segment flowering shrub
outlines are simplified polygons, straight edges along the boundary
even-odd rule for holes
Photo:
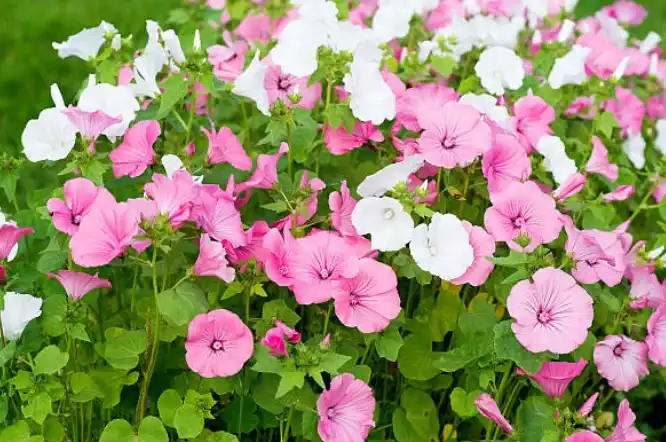
[[[145,46],[105,22],[52,45],[61,58],[77,57],[89,63],[91,73],[78,97],[62,97],[55,83],[51,89],[54,105],[26,124],[22,138],[24,159],[3,155],[0,182],[13,212],[0,220],[0,254],[3,286],[0,415],[0,442],[31,441],[321,441],[328,442],[385,441],[510,440],[523,442],[658,441],[664,433],[649,404],[665,393],[661,368],[666,365],[666,292],[662,286],[666,179],[666,65],[653,32],[642,41],[630,38],[626,28],[644,21],[646,10],[623,0],[579,21],[572,14],[576,0],[353,0],[208,0],[191,2],[170,14],[177,32],[148,20]],[[43,185],[36,189],[17,179],[22,170]]]

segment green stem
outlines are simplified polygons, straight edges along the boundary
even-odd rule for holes
[[[503,393],[508,383],[511,376],[513,365],[514,364],[510,363],[508,369],[504,374],[500,383],[500,385],[496,395],[495,400],[498,404],[501,404],[501,400],[503,396]],[[497,425],[490,440],[496,440],[500,429]],[[487,432],[486,436],[488,437],[489,435]]]
[[[659,185],[660,181],[657,179],[648,192],[644,197],[640,203],[638,208],[634,212],[629,219],[629,224],[647,207],[647,203],[650,197],[654,192]]]
[[[130,309],[130,313],[134,312],[135,299],[136,295],[137,287],[139,272],[139,267],[135,268],[133,282],[131,294]]]
[[[104,305],[103,292],[99,291],[101,292],[98,295],[98,321],[101,339],[103,343],[105,341],[104,328]]]
[[[437,180],[436,184],[437,188],[437,192],[436,201],[439,201],[441,191],[440,189],[442,174],[442,168],[439,168],[437,175]]]
[[[196,90],[195,86],[196,82],[196,76],[191,83],[192,95],[192,99],[190,105],[188,120],[186,128],[186,136],[185,149],[190,141],[192,127],[195,113],[196,101]]]
[[[333,82],[327,80],[327,86],[325,99],[324,116],[323,124],[322,129],[322,146],[326,145],[325,144],[325,136],[328,124],[328,114],[327,110],[330,104],[332,95]],[[317,153],[315,156],[315,173],[318,177],[319,173],[319,159],[320,155]]]
[[[245,298],[245,320],[248,325],[250,321],[250,309],[251,293],[248,292]]]
[[[245,107],[245,103],[241,100],[240,106],[242,113],[244,125],[244,127],[246,135],[246,140],[249,142],[251,140],[250,135],[249,122],[246,109]]]
[[[288,441],[291,423],[294,408],[290,406],[290,408],[285,427],[284,433],[282,436],[281,442],[286,442]]]
[[[328,328],[331,312],[331,304],[329,303],[326,316],[325,317],[324,325],[323,330],[323,334],[324,338],[325,338],[327,334]]]
[[[462,194],[459,203],[458,218],[462,217],[465,201],[469,186],[471,170],[466,170],[464,171],[465,175]]]
[[[405,316],[409,317],[412,302],[414,289],[414,279],[411,279],[410,281],[408,295],[405,308]]]
[[[292,141],[292,131],[291,122],[288,122],[286,127],[287,133],[287,141],[288,149],[287,153],[288,159],[288,174],[290,179],[293,179],[293,169],[292,148],[293,150]]]

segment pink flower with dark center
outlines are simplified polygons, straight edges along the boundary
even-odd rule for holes
[[[630,185],[624,185],[620,186],[611,192],[603,195],[604,202],[608,203],[616,201],[624,201],[630,198],[635,192],[634,186]]]
[[[581,359],[577,363],[563,362],[544,362],[538,372],[532,376],[519,368],[517,372],[520,375],[526,376],[538,383],[546,394],[551,398],[562,398],[568,385],[574,379],[579,376],[588,364],[587,360]]]
[[[265,63],[269,66],[264,79],[264,84],[269,100],[269,105],[273,105],[278,99],[288,107],[297,106],[306,109],[312,109],[319,101],[321,97],[321,83],[316,83],[312,85],[308,85],[309,77],[296,77],[282,72],[280,66],[270,63]],[[300,100],[297,105],[293,104],[289,97],[294,95],[300,96]]]
[[[565,442],[604,442],[604,440],[601,436],[591,431],[585,430],[577,432],[566,438]]]
[[[471,265],[463,275],[455,279],[451,280],[451,283],[457,285],[469,284],[473,286],[478,287],[485,283],[494,268],[494,264],[488,259],[492,257],[495,251],[496,246],[495,241],[483,228],[473,225],[467,221],[463,221],[463,227],[469,234],[470,244],[474,251],[474,260]]]
[[[597,367],[599,373],[603,378],[607,379],[611,387],[619,391],[628,391],[637,386],[640,382],[640,377],[648,374],[648,351],[647,347],[644,343],[633,340],[623,335],[611,335],[596,344],[594,352],[594,361]]]
[[[219,309],[203,314],[197,315],[189,325],[188,334],[185,344],[187,365],[195,372],[204,378],[232,376],[239,372],[252,355],[254,347],[254,341],[251,331],[236,314],[223,309]]]
[[[506,241],[509,247],[515,250],[524,250],[516,241],[519,236],[526,236],[530,239],[528,245],[524,248],[525,252],[532,252],[538,245],[551,242],[557,238],[562,228],[560,214],[556,209],[554,200],[548,195],[541,191],[535,183],[531,182],[522,183],[513,181],[503,192],[489,194],[493,206],[486,210],[484,220],[487,231],[498,241]]]
[[[69,298],[76,300],[83,298],[86,294],[98,288],[111,288],[112,286],[108,280],[100,279],[97,273],[94,275],[90,275],[86,273],[67,270],[60,270],[56,274],[50,273],[46,274],[51,278],[58,280],[65,290]]]
[[[607,150],[601,141],[597,136],[593,136],[592,141],[593,149],[590,158],[587,163],[586,168],[588,172],[602,175],[612,182],[617,180],[619,173],[619,169],[617,165],[608,162],[608,152]]]
[[[296,241],[296,250],[289,255],[288,266],[290,273],[295,280],[291,288],[299,304],[309,304],[326,302],[334,296],[343,280],[353,278],[359,273],[359,261],[350,246],[346,244],[344,240],[335,233],[328,231],[319,231]]]
[[[515,124],[517,133],[521,144],[527,153],[533,151],[536,147],[541,137],[545,135],[552,135],[553,131],[550,129],[550,125],[555,121],[555,112],[553,108],[544,101],[541,97],[535,96],[525,96],[516,101],[513,109],[516,119]]]
[[[319,416],[318,433],[324,442],[363,442],[368,436],[369,432],[375,425],[373,417],[376,404],[371,389],[367,384],[350,374],[341,374],[332,380],[329,389],[324,391],[317,400],[317,409]]]
[[[357,201],[352,197],[349,189],[347,186],[346,181],[343,181],[341,185],[340,192],[332,192],[329,196],[329,207],[331,211],[331,225],[343,236],[349,236],[353,237],[359,235],[352,223],[352,213],[357,203]]]
[[[47,203],[47,209],[53,220],[54,227],[61,232],[71,235],[77,231],[82,220],[92,209],[93,205],[99,200],[102,204],[109,201],[114,202],[113,196],[104,188],[95,186],[91,181],[85,178],[75,178],[67,181],[64,185],[64,201],[56,198],[49,199]]]
[[[430,121],[418,141],[422,153],[426,161],[434,166],[450,169],[467,166],[477,157],[488,151],[491,147],[491,133],[487,124],[482,121],[481,114],[471,106],[448,101],[437,113],[437,117]]]
[[[288,357],[288,351],[287,346],[284,335],[280,329],[275,327],[268,330],[265,335],[261,340],[261,344],[268,349],[270,355],[278,357]]]
[[[477,397],[474,402],[479,413],[485,417],[491,420],[504,430],[505,433],[509,435],[513,433],[513,429],[511,425],[502,414],[495,400],[490,395],[483,393]]]
[[[233,201],[223,196],[217,197],[212,196],[204,192],[200,192],[198,202],[193,208],[192,215],[197,224],[204,229],[204,231],[217,241],[228,241],[234,247],[238,247],[246,245],[247,241],[242,225],[240,214]]]
[[[77,129],[84,139],[91,143],[89,149],[93,152],[96,141],[102,133],[109,127],[122,121],[122,119],[109,116],[105,113],[99,110],[92,112],[85,111],[71,105],[62,111]]]
[[[174,228],[180,228],[182,224],[190,219],[192,208],[199,192],[197,186],[192,177],[186,170],[179,170],[174,172],[171,178],[160,174],[153,174],[152,181],[144,186],[145,192],[148,197],[152,198],[156,205],[157,213],[167,215],[171,224]]]
[[[109,157],[113,164],[113,171],[116,178],[127,176],[134,178],[143,174],[148,167],[154,163],[155,153],[153,146],[155,142],[161,133],[160,125],[157,121],[147,120],[138,123],[126,131],[123,141],[120,145],[110,152]]]
[[[615,429],[609,438],[606,439],[606,442],[643,442],[648,438],[638,431],[634,426],[636,418],[635,413],[631,410],[630,405],[628,400],[624,399],[619,405],[617,415],[617,424]]]
[[[240,170],[247,171],[252,170],[252,159],[248,156],[240,142],[231,129],[227,127],[222,127],[218,132],[211,122],[211,131],[201,126],[201,130],[209,139],[208,164],[214,164],[229,163],[234,167]]]
[[[226,251],[223,245],[218,241],[213,240],[208,234],[202,234],[199,243],[199,255],[193,267],[193,274],[197,276],[214,276],[228,283],[232,282],[235,277],[235,272],[234,268],[230,267],[226,257]]]
[[[524,280],[515,285],[512,289],[507,301],[508,313],[517,321],[511,325],[518,341],[531,352],[550,351],[557,354],[568,354],[584,343],[593,319],[593,301],[589,294],[577,284],[573,278],[561,270],[550,267],[538,270],[532,277],[532,281]]]
[[[356,122],[353,133],[350,134],[342,124],[335,131],[329,124],[324,137],[327,149],[334,155],[343,155],[351,151],[371,142],[381,143],[384,139],[383,134],[370,122]]]
[[[234,81],[243,71],[244,67],[245,57],[248,47],[246,43],[242,41],[232,41],[230,32],[224,31],[223,36],[226,46],[220,45],[215,45],[211,46],[207,49],[208,59],[209,63],[213,66],[213,73],[220,81],[230,82]]]
[[[648,350],[648,355],[651,361],[658,365],[663,367],[666,366],[666,304],[662,304],[650,317],[647,325],[648,329],[648,335],[645,340]]]
[[[6,260],[9,256],[12,250],[16,245],[20,239],[27,235],[34,233],[34,228],[21,228],[11,223],[4,223],[0,228],[0,260]]]
[[[292,259],[292,254],[295,253],[296,245],[296,241],[291,234],[290,229],[284,228],[284,238],[280,233],[278,229],[272,229],[263,236],[263,247],[267,250],[268,254],[266,261],[264,262],[266,274],[271,281],[280,286],[285,287],[291,286],[295,283],[294,274],[290,266]]]
[[[334,295],[336,315],[345,326],[358,328],[363,333],[377,333],[387,327],[391,320],[397,317],[401,310],[400,299],[397,289],[397,278],[392,268],[385,264],[369,259],[361,259],[358,264],[359,271],[356,276],[350,279],[343,279],[337,287]]]
[[[271,189],[278,181],[278,176],[277,165],[280,158],[289,151],[289,146],[285,143],[281,143],[278,153],[272,154],[260,154],[257,159],[257,166],[254,172],[246,182],[242,183],[237,186],[237,191],[240,192],[247,189],[257,188],[258,189]]]
[[[525,180],[531,175],[531,162],[524,149],[513,136],[506,134],[499,134],[494,138],[493,147],[483,155],[482,164],[483,175],[488,179],[488,190],[492,193],[500,192],[506,189],[510,183]]]

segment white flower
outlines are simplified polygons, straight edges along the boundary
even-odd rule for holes
[[[168,154],[162,157],[161,161],[167,175],[167,177],[171,179],[173,175],[176,171],[182,170],[186,170],[182,162],[179,157],[173,154]],[[194,181],[200,184],[203,182],[203,176],[193,176]]]
[[[628,66],[630,59],[627,55],[620,62],[612,75],[612,80],[613,78],[616,82],[617,81],[621,80]]]
[[[461,221],[455,215],[435,213],[432,218],[430,225],[421,224],[415,228],[410,246],[411,254],[419,268],[448,281],[462,276],[472,264],[474,259],[474,252],[470,242],[470,238]]]
[[[248,67],[241,75],[236,78],[232,92],[240,96],[246,97],[255,101],[257,108],[265,115],[270,115],[269,108],[269,101],[265,85],[265,78],[268,67],[259,60],[259,52],[257,51],[254,58]]]
[[[357,193],[364,198],[375,197],[381,196],[401,182],[406,182],[410,174],[415,172],[424,165],[424,159],[422,155],[414,155],[406,158],[401,162],[392,164],[367,177],[357,188]]]
[[[656,123],[657,136],[655,140],[655,147],[663,154],[661,155],[666,155],[666,119],[659,119]]]
[[[562,26],[558,35],[558,42],[565,42],[573,35],[575,27],[575,22],[569,19],[565,19],[562,24]]]
[[[113,141],[117,137],[123,136],[130,124],[136,118],[136,113],[140,108],[139,104],[132,89],[128,86],[117,86],[105,83],[96,84],[91,80],[88,85],[82,92],[77,106],[84,111],[93,112],[99,110],[111,117],[116,118],[121,118],[121,122],[110,126],[102,132]]]
[[[8,263],[9,262],[13,261],[16,257],[18,252],[18,243],[14,245],[14,246],[11,250],[7,258]],[[1,227],[6,224],[16,225],[15,223],[11,221],[7,221],[6,217],[4,213],[0,212],[0,227]]]
[[[403,38],[408,34],[410,21],[414,11],[410,3],[403,0],[380,0],[378,9],[373,18],[372,25],[373,34],[378,41],[382,43],[386,43],[397,38]]]
[[[497,98],[487,94],[478,95],[476,94],[468,93],[460,98],[459,102],[473,107],[482,114],[496,123],[503,128],[507,128],[510,120],[508,109],[504,106],[497,104]]]
[[[665,246],[661,246],[649,252],[648,253],[647,255],[651,260],[655,260],[659,258],[663,253],[666,249],[666,247]]]
[[[51,86],[51,95],[56,107],[44,109],[37,118],[29,121],[23,131],[21,140],[25,154],[29,161],[34,162],[49,160],[56,161],[66,158],[73,148],[76,142],[77,129],[61,111],[65,108],[64,101],[56,84]]]
[[[630,34],[613,18],[608,16],[605,12],[599,11],[596,16],[601,28],[601,30],[610,41],[620,49],[626,48],[627,40]]]
[[[193,49],[196,53],[201,51],[201,37],[200,30],[196,28],[193,41]]]
[[[171,59],[177,63],[184,63],[186,60],[186,58],[183,51],[178,37],[174,30],[170,29],[169,30],[162,32],[162,39],[164,43],[164,47]]]
[[[641,43],[639,51],[646,54],[651,52],[658,46],[661,41],[661,36],[655,32],[651,31]]]
[[[41,314],[42,299],[26,294],[21,294],[13,292],[7,292],[4,297],[4,308],[0,314],[2,322],[2,328],[5,338],[9,340],[15,340],[19,338],[23,331],[30,321],[40,316]]]
[[[543,136],[539,141],[536,148],[537,151],[544,156],[544,160],[543,164],[546,170],[552,173],[554,179],[558,185],[562,184],[575,173],[577,173],[577,168],[575,162],[567,156],[565,145],[559,137],[553,136]]]
[[[554,66],[548,78],[549,85],[554,89],[558,89],[567,84],[580,85],[587,80],[587,76],[585,70],[585,61],[591,50],[589,48],[578,45],[573,45],[571,51],[561,58],[555,60]]]
[[[371,249],[382,251],[396,251],[401,249],[411,240],[414,224],[412,217],[405,212],[400,202],[394,198],[386,197],[374,198],[376,197],[360,199],[352,213],[352,223],[360,235],[371,234]]]
[[[111,42],[111,47],[114,51],[118,51],[121,49],[122,43],[122,38],[120,34],[115,34],[112,39]]]
[[[117,34],[117,29],[111,24],[103,21],[95,28],[87,28],[74,35],[70,36],[66,41],[59,43],[53,41],[52,47],[58,51],[58,56],[63,59],[68,57],[75,56],[87,61],[96,57],[101,47],[106,40],[107,34],[112,35]]]
[[[481,81],[482,86],[491,93],[497,95],[503,95],[506,88],[514,90],[518,89],[522,86],[525,75],[525,72],[522,59],[512,50],[501,46],[496,46],[487,49],[482,53],[475,67],[475,71]]]
[[[642,169],[645,165],[645,153],[646,143],[641,134],[633,134],[630,132],[628,137],[625,141],[623,145],[623,150],[630,160],[634,166],[638,169]]]
[[[161,93],[156,77],[163,67],[162,61],[159,57],[155,57],[154,53],[148,52],[135,58],[133,72],[134,82],[130,86],[137,97],[147,97],[154,98]]]

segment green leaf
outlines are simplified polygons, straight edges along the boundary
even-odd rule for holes
[[[268,349],[263,346],[258,346],[254,356],[255,362],[252,368],[252,370],[262,373],[271,373],[280,374],[283,370],[281,361],[277,358],[269,354]]]
[[[257,143],[260,145],[268,144],[273,146],[277,146],[283,141],[287,139],[287,127],[284,121],[279,120],[275,119],[271,119],[268,124],[266,128],[266,136],[261,140]]]
[[[60,336],[66,331],[65,318],[67,314],[67,297],[59,294],[47,297],[43,302],[41,319],[44,332],[51,336]]]
[[[194,405],[188,404],[184,404],[177,409],[174,415],[173,424],[177,431],[179,437],[184,439],[197,437],[203,430],[204,426],[204,419],[201,411],[197,410]]]
[[[380,357],[395,362],[398,358],[400,349],[403,345],[403,340],[398,327],[399,326],[392,324],[383,331],[375,342],[376,350]]]
[[[116,419],[107,424],[98,442],[135,442],[135,435],[134,428],[125,419]]]
[[[82,341],[87,342],[91,342],[91,340],[86,330],[84,325],[80,323],[76,323],[70,330],[70,334],[72,338]]]
[[[518,439],[522,442],[541,442],[544,436],[549,432],[557,429],[554,421],[555,409],[545,401],[545,399],[539,396],[533,396],[521,402],[517,412],[518,418]]]
[[[26,421],[21,420],[8,427],[4,428],[0,434],[0,442],[27,442],[30,438],[30,429]]]
[[[168,290],[160,294],[158,298],[158,307],[160,312],[169,323],[176,326],[182,326],[188,324],[198,314],[205,313],[208,309],[208,302],[206,297],[202,290],[195,284],[190,282],[184,282],[173,290]]]
[[[397,408],[393,411],[392,418],[392,427],[395,437],[398,442],[423,442],[423,440],[415,431],[407,419],[406,414],[402,408]]]
[[[606,138],[611,138],[613,133],[613,129],[619,126],[617,120],[615,116],[612,112],[603,112],[597,116],[595,123],[596,127],[602,135],[603,134]]]
[[[458,325],[463,334],[468,335],[476,333],[489,333],[491,329],[496,325],[497,319],[494,307],[482,298],[475,298],[470,305],[471,311],[461,314]]]
[[[272,374],[261,374],[258,383],[254,385],[251,391],[252,397],[256,404],[263,409],[274,415],[279,415],[284,410],[285,406],[281,401],[276,400],[276,394],[280,380],[279,376]]]
[[[421,441],[438,440],[439,424],[439,420],[436,407],[430,395],[425,392],[410,387],[401,394],[400,405],[405,411],[405,417],[415,434],[419,436]]]
[[[297,125],[292,129],[290,149],[293,160],[302,164],[306,162],[314,148],[314,141],[317,135],[317,122],[311,118],[310,111],[298,107],[294,109],[294,118]]]
[[[337,130],[343,124],[347,133],[353,133],[355,126],[355,119],[351,110],[347,103],[338,103],[336,104],[329,104],[329,105],[325,112],[326,117],[329,124],[333,130]]]
[[[42,433],[45,442],[60,442],[65,440],[65,430],[62,424],[58,420],[57,416],[49,416],[45,421],[42,427]]]
[[[517,340],[511,328],[512,321],[507,320],[497,324],[494,328],[494,347],[497,358],[510,360],[514,362],[525,371],[530,374],[536,373],[540,368],[544,359],[538,354],[533,353],[523,347]]]
[[[11,360],[14,356],[16,349],[16,341],[11,341],[6,344],[4,348],[0,349],[0,367],[4,366],[4,364]]]
[[[224,300],[229,299],[243,292],[244,290],[244,286],[241,282],[235,281],[228,285],[220,299],[221,301]]]
[[[18,171],[11,171],[4,169],[0,178],[0,184],[8,200],[11,201],[15,200],[16,196],[16,189],[18,181]]]
[[[35,375],[46,374],[54,374],[66,366],[69,359],[69,354],[61,352],[58,347],[53,344],[42,349],[35,359],[35,366],[33,371]]]
[[[440,292],[429,320],[430,328],[433,335],[433,339],[438,342],[443,340],[446,333],[456,329],[458,320],[458,316],[460,309],[460,297],[458,293],[450,290],[445,290]]]
[[[34,420],[36,422],[41,426],[48,415],[52,413],[52,400],[47,392],[41,392],[29,397],[27,402],[28,403],[22,406],[23,415]]]
[[[319,366],[320,369],[332,375],[338,374],[338,370],[346,363],[351,360],[350,356],[343,355],[332,352],[329,352],[323,356],[320,361]]]
[[[486,258],[495,264],[495,265],[507,267],[521,267],[528,262],[529,258],[527,254],[522,253],[515,250],[511,250],[508,256],[504,257],[496,257]]]
[[[232,403],[225,408],[222,413],[223,420],[227,423],[227,430],[234,433],[249,433],[255,429],[259,423],[259,418],[255,413],[256,409],[256,405],[249,396],[236,395],[233,400]]]
[[[458,386],[450,393],[450,401],[452,410],[457,414],[464,419],[475,416],[477,414],[477,410],[474,401],[481,393],[479,390],[468,393],[463,389]]]
[[[596,342],[597,342],[596,336],[592,333],[588,332],[587,338],[582,345],[575,350],[572,354],[574,360],[584,359],[590,361],[593,359],[593,354]]]
[[[457,64],[455,60],[451,57],[447,56],[435,56],[435,55],[431,57],[431,64],[433,69],[444,78],[448,78],[451,74],[455,68]]]
[[[0,396],[0,424],[4,423],[8,414],[9,410],[9,402],[6,395],[4,395],[4,394]]]
[[[183,78],[180,74],[172,74],[161,85],[164,90],[163,91],[160,97],[160,107],[156,119],[159,120],[164,119],[179,102],[184,99],[188,92],[189,86],[189,82]]]
[[[176,390],[170,389],[164,391],[160,396],[158,400],[158,408],[160,417],[166,426],[174,427],[174,417],[176,412],[183,403],[179,394]]]
[[[505,285],[512,285],[520,281],[530,278],[532,274],[528,269],[524,268],[520,268],[507,277],[503,280],[502,280],[500,284]]]
[[[119,335],[109,338],[109,331],[113,329],[107,329],[107,342],[105,348],[104,356],[111,366],[120,370],[129,370],[135,367],[139,361],[139,355],[145,351],[147,344],[147,334],[145,330],[137,330],[127,331],[120,329],[114,329],[119,331]]]
[[[148,416],[143,419],[139,427],[138,435],[139,437],[138,442],[169,442],[168,434],[161,421],[157,418],[153,416]]]
[[[16,376],[11,379],[11,382],[17,390],[25,390],[32,387],[34,384],[34,380],[32,374],[26,371],[21,370],[17,372]]]
[[[305,373],[298,371],[285,371],[280,374],[281,378],[278,387],[275,397],[276,399],[282,397],[293,389],[297,388],[299,389],[303,387],[305,378]]]
[[[483,356],[487,355],[493,351],[493,339],[491,333],[470,336],[469,340],[462,346],[440,354],[438,358],[433,362],[433,366],[442,371],[447,372],[454,372],[465,367],[469,364]]]
[[[238,438],[233,434],[222,431],[218,431],[218,432],[213,433],[208,439],[209,442],[239,442]]]
[[[99,388],[91,376],[86,373],[80,372],[74,372],[70,378],[70,385],[71,389],[74,394],[72,400],[75,402],[83,403],[88,402],[96,398],[104,397],[104,393]]]
[[[265,204],[261,206],[263,208],[267,210],[269,210],[279,214],[279,213],[283,213],[288,211],[289,210],[287,205],[285,201],[283,200],[279,200],[274,202]]]
[[[432,364],[437,360],[437,356],[432,352],[432,346],[431,341],[428,337],[418,334],[411,334],[404,340],[404,344],[401,348],[399,353],[398,362],[400,372],[407,378],[411,380],[422,381],[428,380],[439,374],[439,370]]]
[[[344,371],[354,375],[354,377],[363,381],[369,384],[372,373],[372,371],[370,367],[366,365],[357,365],[352,367]]]

